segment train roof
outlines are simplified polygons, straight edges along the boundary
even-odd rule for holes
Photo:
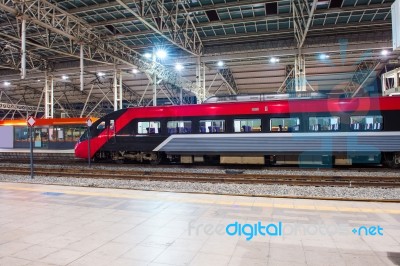
[[[229,95],[213,96],[205,100],[204,103],[211,103],[234,102],[244,102],[265,101],[281,100],[296,99],[300,100],[309,99],[314,99],[327,98],[329,97],[325,94],[317,92],[294,92],[296,93],[273,94],[249,94]]]
[[[244,115],[298,113],[329,113],[352,112],[364,112],[390,110],[400,110],[400,96],[394,96],[392,97],[371,97],[349,98],[328,98],[306,99],[294,99],[259,101],[237,102],[207,103],[192,105],[159,106],[149,107],[133,107],[128,109],[136,116],[144,118],[149,117],[175,117],[226,115]]]

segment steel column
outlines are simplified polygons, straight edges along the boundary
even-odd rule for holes
[[[295,90],[296,92],[301,91],[306,91],[306,81],[305,64],[305,60],[304,55],[298,54],[295,58],[294,72],[295,76],[294,75],[295,81]]]
[[[115,69],[114,74],[114,111],[116,111],[120,109],[122,109],[122,75],[120,70]]]
[[[199,55],[196,59],[196,87],[200,89],[199,90],[196,96],[197,98],[197,103],[201,103],[202,102],[207,98],[207,94],[205,90],[205,66],[203,62],[202,61],[200,56]]]
[[[26,75],[26,19],[24,18],[22,18],[21,33],[21,79],[25,79]]]
[[[45,84],[45,118],[53,118],[54,116],[54,81],[52,76],[49,76],[47,72],[46,71]]]
[[[157,76],[155,72],[152,77],[153,85],[153,106],[157,106]],[[152,59],[153,63],[156,64],[156,53],[155,48],[153,48]]]
[[[84,53],[83,44],[80,44],[80,91],[83,91],[84,87]]]

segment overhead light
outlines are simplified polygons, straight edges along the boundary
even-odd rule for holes
[[[99,72],[96,74],[100,77],[105,76],[105,73],[101,72]]]
[[[167,52],[165,50],[161,49],[160,49],[156,51],[156,55],[158,58],[163,59],[167,57]]]
[[[68,76],[64,75],[62,75],[62,79],[64,80],[68,79]]]
[[[149,53],[145,53],[144,56],[146,58],[151,58],[152,55]]]
[[[271,63],[276,63],[280,61],[279,58],[272,57],[270,60]]]
[[[389,54],[388,50],[382,50],[381,53],[381,55],[385,56]]]
[[[181,63],[177,63],[175,66],[175,68],[178,72],[179,71],[183,70],[184,67],[183,66]]]
[[[11,85],[11,83],[7,81],[3,81],[5,82],[3,83],[6,87],[7,86]]]
[[[40,82],[42,80],[38,79],[37,82]]]
[[[139,73],[138,72],[138,70],[136,69],[132,69],[132,73],[135,74]]]
[[[326,54],[321,54],[320,53],[319,58],[322,60],[330,58],[330,56]]]
[[[217,65],[220,67],[224,66],[224,62],[223,61],[219,61],[218,60]]]

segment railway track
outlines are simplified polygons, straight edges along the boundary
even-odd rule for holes
[[[159,181],[182,182],[232,183],[239,184],[278,184],[308,186],[334,186],[357,187],[400,187],[400,177],[390,177],[381,175],[377,172],[377,176],[338,176],[295,174],[245,174],[240,171],[227,171],[227,173],[201,173],[179,172],[170,172],[154,171],[154,169],[141,171],[133,170],[116,170],[92,168],[83,169],[81,168],[61,168],[35,167],[35,175],[46,176],[56,176],[76,178],[112,179],[121,180],[144,180]],[[0,173],[12,175],[29,175],[31,170],[27,167],[9,167],[0,169]]]

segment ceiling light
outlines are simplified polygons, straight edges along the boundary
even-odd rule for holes
[[[388,50],[382,50],[381,53],[381,55],[385,56],[389,54]]]
[[[280,61],[279,58],[272,57],[270,60],[271,63],[276,63]]]
[[[135,74],[139,73],[138,72],[138,70],[136,69],[132,69],[132,73]]]
[[[105,73],[101,72],[99,72],[96,74],[100,77],[105,76]]]
[[[5,82],[3,83],[6,87],[7,86],[11,85],[11,83],[7,81],[3,81]]]
[[[68,76],[64,75],[62,77],[63,81],[64,80],[68,79]]]
[[[319,57],[321,60],[324,60],[329,58],[330,56],[326,54],[320,54]]]
[[[184,70],[182,69],[184,68],[182,64],[178,63],[175,65],[175,69],[178,71]]]
[[[220,67],[224,66],[224,62],[222,61],[218,61],[217,65]]]
[[[40,82],[42,80],[38,79],[37,82]]]
[[[152,55],[149,53],[145,53],[144,56],[146,58],[151,58]]]
[[[156,51],[156,56],[161,59],[163,59],[167,57],[167,54],[165,50],[160,49]]]

